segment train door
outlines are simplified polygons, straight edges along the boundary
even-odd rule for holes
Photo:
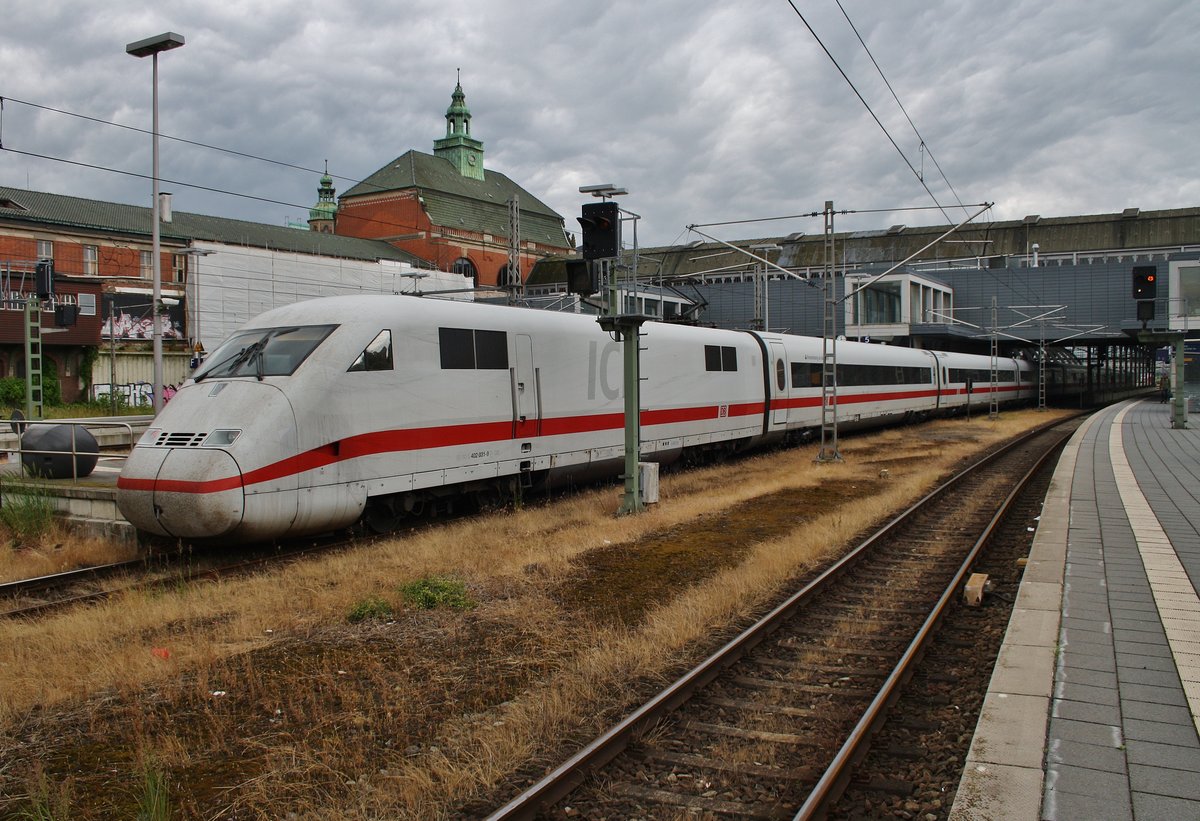
[[[515,336],[514,366],[510,370],[512,385],[513,423],[514,438],[519,438],[537,435],[540,425],[540,386],[538,382],[538,371],[534,365],[532,340],[529,335],[519,334]]]
[[[943,376],[941,363],[936,352],[929,352],[935,394],[934,401],[934,406],[935,410],[940,410],[942,406]]]
[[[783,344],[778,341],[770,341],[771,364],[770,368],[771,398],[771,421],[773,425],[785,425],[788,417],[787,398],[788,367],[786,352]]]

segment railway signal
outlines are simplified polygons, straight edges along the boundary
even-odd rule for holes
[[[598,287],[593,264],[590,260],[582,259],[567,259],[565,263],[566,270],[567,292],[584,296],[590,296],[598,292]]]
[[[38,299],[48,299],[54,296],[54,264],[52,259],[41,259],[35,263],[35,286],[36,294]]]
[[[597,203],[587,203],[582,206],[582,216],[577,218],[582,228],[582,255],[585,260],[607,259],[619,256],[620,244],[620,209],[616,202],[604,201]]]
[[[1157,275],[1157,266],[1134,266],[1132,272],[1133,299],[1138,300],[1152,300],[1156,298]]]

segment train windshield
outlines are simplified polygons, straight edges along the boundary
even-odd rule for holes
[[[210,355],[194,377],[195,382],[199,382],[209,377],[257,377],[290,375],[337,326],[332,324],[309,326],[293,326],[243,331],[235,334]]]

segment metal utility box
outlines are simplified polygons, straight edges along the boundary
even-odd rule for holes
[[[659,502],[659,464],[654,462],[638,462],[640,499],[643,504],[654,504]]]

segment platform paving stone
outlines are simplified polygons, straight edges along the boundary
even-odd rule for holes
[[[1200,806],[1195,802],[1172,797],[1138,792],[1133,792],[1132,797],[1133,805],[1137,821],[1177,821],[1200,818]],[[1097,819],[1104,818],[1104,815],[1095,815]]]
[[[1197,747],[1195,726],[1188,726],[1163,722],[1157,722],[1126,718],[1123,722],[1123,730],[1127,740],[1137,740],[1176,745],[1186,747]]]
[[[1046,782],[1053,792],[1096,797],[1128,796],[1129,788],[1129,778],[1125,772],[1116,773],[1068,764],[1058,764],[1053,767],[1054,779]]]
[[[1143,684],[1170,688],[1176,686],[1179,681],[1179,675],[1173,670],[1154,670],[1142,668],[1122,667],[1119,672],[1120,681],[1122,685],[1129,684]]]
[[[1065,741],[1076,742],[1115,749],[1121,749],[1125,743],[1120,726],[1099,724],[1054,717],[1049,722],[1049,737],[1055,741]]]
[[[1099,656],[1113,656],[1116,649],[1112,641],[1100,640],[1098,634],[1089,634],[1088,636],[1076,637],[1065,635],[1059,640],[1064,652],[1068,651],[1083,654]],[[1086,640],[1090,637],[1095,637],[1099,640],[1095,641]]]
[[[1132,789],[1136,791],[1182,798],[1197,802],[1197,807],[1200,808],[1200,778],[1196,778],[1194,773],[1160,767],[1132,764],[1129,768],[1129,778]]]
[[[1098,671],[1081,668],[1075,668],[1064,663],[1059,672],[1063,679],[1073,684],[1111,689],[1116,689],[1118,684],[1116,672]],[[1122,681],[1126,680],[1122,676]]]
[[[1130,765],[1139,765],[1154,766],[1200,774],[1200,748],[1173,745],[1134,739],[1129,739],[1126,744],[1126,755]]]
[[[1082,653],[1072,649],[1066,649],[1060,655],[1064,668],[1071,668],[1109,672],[1115,672],[1118,668],[1115,654],[1110,650],[1107,654],[1095,653]]]
[[[1081,819],[1103,819],[1107,821],[1130,821],[1134,818],[1127,796],[1124,804],[1114,804],[1111,800],[1100,797],[1061,793],[1044,798],[1042,816],[1045,821],[1077,821]]]
[[[1049,761],[1060,764],[1070,762],[1087,762],[1087,768],[1122,774],[1127,773],[1128,769],[1125,751],[1119,747],[1097,745],[1063,739],[1055,742],[1048,752],[1047,757]]]
[[[1187,702],[1185,695],[1177,683],[1175,687],[1165,687],[1142,684],[1128,684],[1122,683],[1121,690],[1121,697],[1136,701],[1144,701],[1152,703],[1186,706]],[[1193,725],[1192,732],[1196,731]]]
[[[1095,704],[1110,706],[1118,706],[1120,698],[1118,690],[1111,688],[1094,687],[1060,680],[1055,684],[1054,697],[1060,699],[1094,703]]]
[[[1137,670],[1152,670],[1173,672],[1177,670],[1174,658],[1169,656],[1165,657],[1157,656],[1138,655],[1123,653],[1116,653],[1115,660],[1118,670],[1132,669]]]
[[[1187,723],[1190,719],[1190,715],[1186,707],[1148,703],[1129,700],[1123,700],[1119,707],[1119,711],[1124,718],[1158,722],[1180,724]]]
[[[1113,726],[1120,725],[1122,718],[1121,709],[1116,705],[1101,705],[1091,702],[1084,702],[1056,699],[1053,703],[1051,716],[1071,720]]]
[[[1147,656],[1172,659],[1171,651],[1165,640],[1159,643],[1140,641],[1114,640],[1114,647],[1118,653],[1126,653],[1137,656]]]

